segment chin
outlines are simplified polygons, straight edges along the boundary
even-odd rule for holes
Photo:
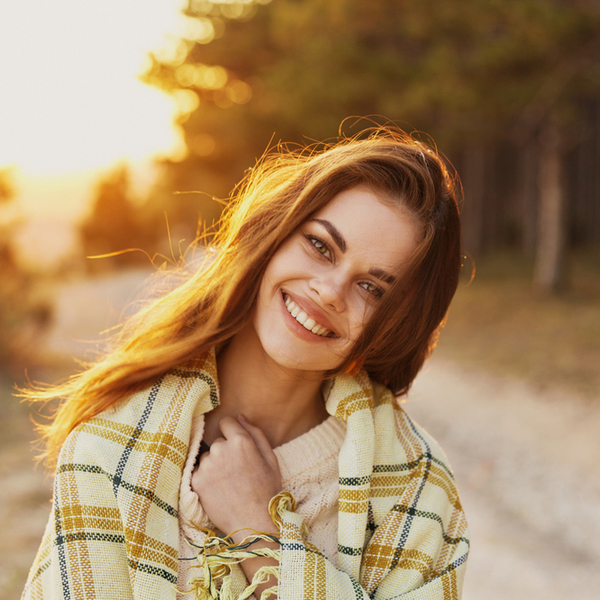
[[[310,354],[307,352],[298,348],[282,347],[278,345],[277,346],[264,348],[266,353],[270,359],[286,370],[294,370],[306,372],[312,372],[323,373],[337,368],[342,364],[343,359],[330,353],[326,356],[314,353]]]
[[[259,310],[255,313],[253,321],[253,328],[264,353],[268,359],[283,369],[307,373],[309,372],[323,374],[338,367],[344,362],[347,351],[342,339],[320,337],[306,330],[290,316],[280,296],[276,295],[277,301],[264,311]]]

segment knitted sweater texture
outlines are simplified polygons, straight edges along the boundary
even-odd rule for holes
[[[175,600],[179,552],[179,492],[194,420],[219,405],[215,355],[212,351],[200,363],[169,372],[151,387],[77,427],[67,438],[59,457],[54,486],[54,504],[46,531],[23,593],[23,599],[65,599]],[[460,597],[469,544],[465,518],[445,456],[431,437],[413,423],[386,388],[370,381],[364,372],[354,377],[342,375],[330,381],[325,394],[327,412],[346,423],[347,430],[339,455],[338,555],[336,565],[305,537],[303,515],[289,510],[282,513],[278,600],[396,600],[456,600]]]

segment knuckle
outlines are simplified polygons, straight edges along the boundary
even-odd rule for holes
[[[240,446],[244,447],[248,447],[253,443],[251,437],[248,433],[244,431],[237,434],[233,439],[234,443],[235,443]]]

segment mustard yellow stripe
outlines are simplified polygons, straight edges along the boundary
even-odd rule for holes
[[[119,431],[120,427],[108,427],[100,426],[96,419],[81,425],[81,430],[85,432],[107,440],[125,447],[133,441],[133,449],[142,453],[146,453],[150,452],[164,456],[178,466],[183,466],[187,453],[187,446],[176,437],[171,434],[165,433],[156,433],[143,435],[145,432],[140,433],[138,437],[134,437],[127,431]],[[109,422],[112,425],[119,426],[122,424]],[[124,428],[133,432],[133,428],[129,427]]]
[[[86,539],[73,539],[63,545],[68,564],[78,566],[69,570],[69,590],[74,598],[96,598],[92,575],[93,571],[88,545]],[[77,479],[75,473],[70,473],[63,473],[59,479],[59,494],[63,502],[70,502],[60,511],[63,517],[60,521],[61,535],[73,530],[82,531],[85,526],[78,492]]]
[[[379,488],[391,487],[395,489],[396,495],[398,495],[398,488],[404,488],[412,477],[408,474],[403,475],[383,475],[373,476],[371,482],[371,492]]]
[[[127,529],[125,531],[126,538],[133,540],[137,543],[147,546],[152,549],[163,553],[167,556],[176,560],[178,557],[178,550],[150,536],[135,530]]]
[[[304,555],[304,599],[306,600],[311,599],[318,600],[318,596],[316,595],[315,578],[315,571],[316,555],[307,551]]]
[[[453,570],[445,573],[441,576],[441,580],[443,589],[443,600],[459,600],[456,570]]]
[[[368,509],[368,501],[361,502],[357,503],[343,502],[339,501],[339,511],[344,513],[353,514],[360,514],[365,513]]]
[[[187,454],[187,445],[178,438],[168,433],[162,432],[149,432],[144,430],[140,431],[130,425],[105,419],[96,417],[81,425],[83,432],[92,427],[101,428],[121,434],[128,440],[134,436],[138,442],[156,442],[162,438],[166,438],[163,443],[167,443],[175,449],[183,454]],[[106,433],[98,433],[102,437],[107,437]]]
[[[347,414],[371,408],[371,404],[367,398],[365,398],[365,394],[363,390],[349,394],[341,399],[336,408],[336,416],[343,419],[345,418]],[[350,405],[352,406],[350,410]]]
[[[345,501],[352,502],[363,501],[368,500],[369,496],[369,490],[353,489],[339,489],[339,497],[340,501]]]

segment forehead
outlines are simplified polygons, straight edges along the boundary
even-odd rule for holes
[[[313,215],[313,219],[329,221],[345,239],[348,254],[352,256],[358,255],[369,261],[396,271],[400,269],[401,265],[415,248],[419,238],[419,226],[417,220],[401,203],[372,190],[364,185],[340,192],[326,205]]]

